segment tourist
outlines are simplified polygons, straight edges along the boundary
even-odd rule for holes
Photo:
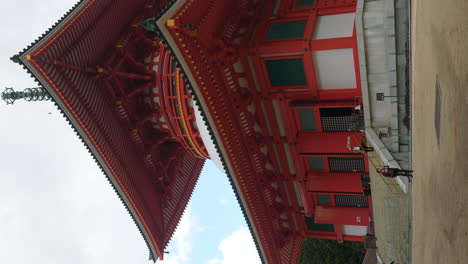
[[[411,170],[407,170],[396,168],[390,168],[389,166],[385,166],[382,168],[377,168],[376,171],[380,174],[385,177],[392,178],[394,178],[398,176],[406,176],[411,179],[413,171]]]

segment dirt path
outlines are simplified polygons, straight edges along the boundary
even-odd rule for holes
[[[413,0],[412,21],[412,50],[413,124],[413,167],[415,174],[413,186],[413,262],[427,264],[468,263],[468,115],[468,0]],[[436,129],[436,81],[438,77],[440,85],[440,143],[438,144]]]

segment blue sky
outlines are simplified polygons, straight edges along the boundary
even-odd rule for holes
[[[192,259],[185,263],[208,263],[213,264],[224,263],[259,263],[257,253],[239,206],[226,176],[211,162],[207,162],[203,170],[189,206],[189,216],[191,224],[193,228],[191,234],[193,243],[191,249]],[[173,241],[168,251],[177,249],[177,241]]]
[[[135,225],[105,178],[73,131],[51,102],[28,103],[20,102],[11,107],[0,101],[0,259],[6,263],[147,263],[148,251]],[[226,264],[235,263],[258,263],[259,259],[251,237],[227,177],[211,162],[207,161],[190,203],[168,249],[170,253],[162,263],[178,264],[191,263]],[[36,85],[26,72],[8,59],[24,48],[56,22],[74,4],[76,0],[30,0],[26,1],[2,1],[0,12],[0,25],[2,32],[0,55],[0,88],[13,86],[19,90]]]

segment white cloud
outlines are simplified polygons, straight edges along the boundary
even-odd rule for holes
[[[252,237],[249,231],[246,227],[240,227],[232,233],[227,237],[220,242],[218,248],[222,253],[223,256],[222,259],[215,258],[209,261],[209,264],[236,264],[240,263],[247,264],[255,264],[260,263],[260,259],[255,245]]]
[[[10,107],[0,106],[0,119],[9,124],[7,129],[0,129],[0,158],[2,165],[0,172],[0,249],[0,258],[3,263],[118,263],[147,263],[147,249],[144,242],[131,218],[105,178],[72,130],[50,103],[23,103]]]
[[[165,259],[160,263],[169,264],[181,264],[190,262],[193,245],[193,234],[194,230],[198,228],[195,223],[193,214],[191,212],[191,208],[192,207],[188,206],[182,217],[180,222],[168,247],[169,254],[165,254]]]

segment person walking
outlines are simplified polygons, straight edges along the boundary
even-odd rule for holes
[[[396,168],[392,168],[386,165],[382,168],[377,168],[376,171],[380,174],[385,177],[392,178],[394,178],[398,176],[405,176],[409,178],[413,178],[412,177],[413,170],[407,170]]]

